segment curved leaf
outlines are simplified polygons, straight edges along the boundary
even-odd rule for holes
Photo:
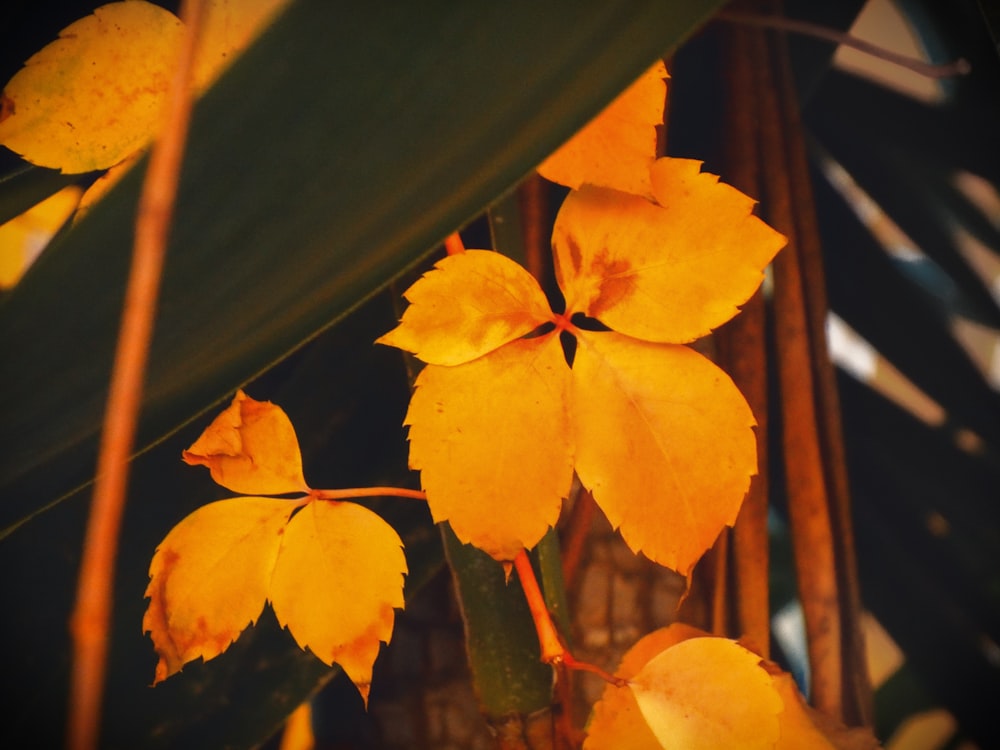
[[[445,0],[395,6],[391,14],[374,5],[301,0],[293,4],[196,107],[165,270],[138,445],[148,448],[340,318],[423,256],[433,245],[509,188],[720,4],[717,0],[519,3],[474,7]],[[0,308],[0,403],[3,455],[0,459],[0,528],[9,528],[90,481],[129,255],[141,168],[128,175],[65,239],[52,247]]]

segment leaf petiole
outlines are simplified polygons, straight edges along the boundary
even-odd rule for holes
[[[426,500],[426,492],[418,490],[386,486],[371,487],[338,489],[310,490],[309,496],[316,499],[325,500],[340,500],[361,497],[390,496]]]
[[[565,646],[547,609],[544,598],[526,551],[522,549],[513,561],[532,616],[541,649],[541,660],[554,667],[594,673],[609,683],[622,688],[629,683],[626,679],[616,676],[595,665],[576,659]]]

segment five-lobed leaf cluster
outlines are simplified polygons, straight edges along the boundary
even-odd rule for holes
[[[494,251],[474,250],[444,258],[404,294],[410,303],[399,326],[378,340],[411,352],[427,364],[418,377],[405,422],[409,426],[410,466],[418,470],[435,521],[448,521],[459,537],[505,562],[536,543],[556,520],[576,474],[632,549],[685,575],[726,525],[733,525],[756,465],[755,420],[745,400],[725,371],[686,345],[730,319],[761,284],[764,269],[786,239],[752,214],[753,200],[701,170],[699,161],[655,157],[655,131],[647,121],[647,137],[619,163],[601,154],[615,147],[614,131],[623,127],[637,141],[631,109],[646,108],[657,79],[662,112],[662,68],[655,68],[540,169],[541,173],[573,187],[557,214],[552,236],[556,276],[565,301],[565,311],[554,313],[537,281],[525,269]],[[570,363],[560,343],[563,333],[576,338],[575,352]]]

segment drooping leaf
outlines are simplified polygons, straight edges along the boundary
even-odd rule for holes
[[[657,126],[662,124],[665,104],[667,71],[662,61],[658,61],[596,117],[540,165],[537,171],[545,178],[574,189],[584,184],[603,186],[642,196],[651,196],[649,168],[657,156]]]
[[[24,213],[0,226],[0,290],[12,287],[69,217],[80,199],[81,189],[75,186],[68,186],[50,196]]]
[[[656,562],[686,574],[723,528],[734,523],[752,474],[756,473],[755,421],[747,403],[728,375],[703,356],[688,347],[638,341],[613,332],[581,332],[573,369],[573,405],[575,417],[576,470],[581,480],[633,551],[641,551]]]
[[[616,331],[650,341],[685,343],[706,334],[735,315],[762,282],[764,269],[786,240],[751,213],[754,201],[709,173],[700,173],[700,161],[665,158],[657,160],[650,169],[655,203],[636,195],[586,185],[566,198],[556,220],[553,237],[557,276],[566,297],[568,311],[591,314]]]
[[[248,625],[255,623],[263,610],[285,525],[296,504],[292,501],[259,497],[241,497],[218,501],[201,507],[186,517],[171,530],[158,547],[150,566],[150,582],[146,592],[150,602],[143,620],[143,632],[149,632],[160,659],[156,668],[154,684],[177,672],[188,662],[199,657],[208,660],[222,653]]]
[[[403,580],[407,569],[400,538],[392,528],[375,513],[355,503],[317,500],[309,503],[291,519],[285,531],[270,583],[269,597],[279,622],[287,628],[301,647],[308,647],[323,663],[340,665],[358,688],[366,702],[370,687],[372,667],[382,642],[389,642],[393,631],[394,609],[403,607]]]
[[[471,250],[463,253],[446,257],[407,290],[405,296],[410,302],[399,326],[381,337],[377,342],[410,351],[427,363],[439,365],[455,365],[470,361],[524,335],[552,317],[545,295],[535,279],[522,267],[498,252]]]
[[[181,22],[167,10],[142,0],[106,4],[63,30],[58,39],[31,57],[5,87],[0,104],[0,142],[32,163],[73,173],[104,169],[144,146],[156,132],[183,31]]]
[[[770,676],[761,666],[759,657],[733,641],[715,637],[699,637],[682,641],[652,658],[629,682],[642,714],[663,748],[674,750],[717,750],[724,748],[747,750],[773,750],[780,734],[778,716],[783,708],[782,700],[773,686]]]
[[[499,560],[511,561],[522,548],[533,546],[556,520],[573,478],[568,403],[569,373],[557,335],[514,341],[478,359],[453,367],[427,365],[418,377],[406,419],[409,429],[411,468],[419,469],[434,521],[448,520],[461,541],[473,544]]]
[[[392,15],[360,3],[348,14],[337,4],[295,2],[203,99],[195,114],[163,282],[163,296],[138,438],[142,448],[165,437],[335,321],[420,258],[443,237],[507,189],[610,100],[631,79],[705,20],[721,0],[507,6],[469,11],[450,2],[399,6]],[[0,481],[4,488],[2,534],[90,481],[130,246],[140,175],[132,175],[104,201],[100,212],[76,228],[6,301],[0,324],[0,346],[19,367],[4,369],[4,455],[0,460]],[[321,96],[316,96],[315,71],[346,71],[359,75],[331,76]],[[406,112],[408,139],[398,140],[398,112]],[[441,103],[465,102],[461,119]],[[239,254],[239,283],[234,283],[233,253]]]
[[[183,460],[190,465],[203,465],[209,468],[213,479],[220,485],[237,492],[273,495],[294,492],[309,492],[303,474],[299,446],[292,424],[283,410],[269,402],[257,402],[239,389],[229,407],[217,416],[194,444],[183,453]]]

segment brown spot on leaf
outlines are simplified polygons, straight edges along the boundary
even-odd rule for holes
[[[601,311],[614,307],[623,299],[634,293],[635,285],[635,278],[633,266],[626,260],[621,258],[609,260],[610,254],[606,248],[602,248],[597,254],[592,262],[592,275],[600,280],[600,292],[591,307],[590,313],[595,317],[599,317]]]
[[[0,96],[0,122],[2,122],[15,114],[16,109],[14,100],[5,93],[1,93]]]

